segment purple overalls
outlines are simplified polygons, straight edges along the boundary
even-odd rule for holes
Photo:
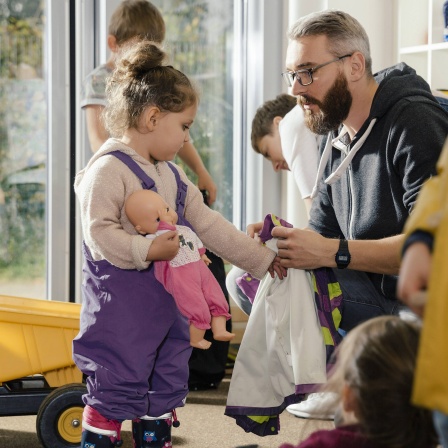
[[[191,351],[188,320],[179,312],[173,298],[155,278],[152,264],[145,270],[125,270],[114,266],[105,260],[93,261],[88,248],[84,243],[83,250],[85,259],[83,269],[84,278],[82,288],[83,300],[79,333],[73,342],[73,359],[82,372],[87,375],[87,393],[82,400],[108,419],[123,420],[132,419],[146,415],[159,416],[183,405],[188,391],[189,360]],[[133,159],[120,151],[110,153],[124,162],[142,180],[142,188],[156,190],[154,181],[146,175]],[[183,216],[187,186],[181,179],[176,168],[169,164],[176,177],[178,188],[178,196],[176,207],[180,224],[192,227]]]

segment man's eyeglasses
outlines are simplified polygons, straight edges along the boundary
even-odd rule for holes
[[[330,61],[316,66],[308,69],[303,69],[295,71],[290,72],[288,71],[281,74],[284,80],[288,87],[292,87],[296,77],[299,83],[303,86],[307,86],[313,83],[313,73],[319,69],[325,66],[334,62],[339,61],[347,57],[353,56],[352,54],[348,54],[343,56],[336,58]]]

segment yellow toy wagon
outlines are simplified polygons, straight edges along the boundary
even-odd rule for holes
[[[80,304],[5,296],[0,296],[0,416],[37,415],[36,424],[37,435],[44,448],[79,447],[81,439],[81,423],[84,404],[81,397],[86,391],[82,375],[72,360],[72,341],[79,329]]]

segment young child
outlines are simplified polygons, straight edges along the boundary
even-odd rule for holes
[[[301,107],[297,105],[297,99],[289,94],[280,94],[275,99],[266,101],[263,105],[258,108],[252,122],[251,139],[252,146],[255,152],[260,154],[271,162],[274,171],[287,170],[291,171],[305,205],[306,215],[300,218],[301,223],[295,223],[306,225],[311,204],[311,195],[317,171],[318,149],[319,137],[311,132],[304,123],[304,113]],[[233,267],[226,278],[226,285],[229,292],[234,301],[246,314],[250,314],[254,297],[259,283],[250,273],[246,273],[239,268]]]
[[[291,171],[305,205],[308,213],[311,206],[311,195],[317,173],[318,157],[318,148],[321,137],[312,133],[305,124],[303,110],[297,103],[297,98],[287,94],[280,94],[275,99],[266,101],[263,105],[258,108],[252,122],[251,141],[254,151],[271,161],[274,171],[285,170]]]
[[[173,297],[181,313],[189,319],[190,325],[190,344],[194,347],[202,349],[210,349],[211,342],[204,338],[205,330],[211,328],[215,340],[224,341],[230,341],[235,335],[226,330],[226,322],[230,317],[228,304],[220,286],[208,267],[211,262],[202,243],[195,233],[187,226],[177,225],[178,215],[163,199],[158,193],[150,190],[140,190],[131,194],[126,201],[125,210],[127,217],[138,232],[148,238],[153,239],[169,230],[177,230],[180,242],[179,252],[171,261],[158,261],[154,262],[156,277]]]
[[[437,446],[437,439],[432,422],[430,412],[422,408],[412,405],[410,401],[419,340],[420,328],[416,323],[403,320],[395,316],[381,316],[367,321],[351,330],[336,351],[336,363],[325,389],[332,392],[343,408],[344,424],[332,430],[319,430],[297,446],[300,448],[309,448],[313,447],[330,448],[428,448]],[[295,448],[289,444],[284,444],[279,448]]]
[[[81,106],[86,111],[86,121],[89,140],[92,151],[96,152],[110,136],[104,126],[101,115],[107,104],[106,93],[106,80],[111,74],[115,66],[115,62],[118,55],[131,41],[144,38],[151,40],[158,43],[162,43],[165,37],[165,23],[159,10],[150,2],[146,0],[123,0],[113,13],[109,22],[107,43],[111,53],[108,61],[94,69],[86,78],[83,84]],[[187,141],[179,154],[182,159],[198,177],[198,187],[208,192],[210,206],[216,199],[216,186],[192,143]]]
[[[170,162],[188,139],[198,105],[198,94],[185,75],[172,67],[163,64],[165,53],[153,43],[141,40],[119,59],[107,85],[108,105],[105,116],[108,131],[113,135],[93,156],[86,167],[76,175],[75,189],[80,205],[84,241],[83,296],[80,331],[73,344],[73,354],[76,364],[87,377],[87,393],[84,397],[82,448],[91,443],[97,448],[111,447],[120,442],[120,429],[122,420],[132,419],[135,447],[162,447],[171,445],[172,410],[184,404],[188,389],[188,362],[191,352],[188,321],[179,311],[173,298],[155,278],[152,260],[172,260],[179,250],[179,234],[175,231],[169,231],[151,240],[139,234],[128,220],[124,210],[126,199],[134,192],[143,188],[157,191],[178,214],[179,223],[193,228],[208,249],[262,278],[267,271],[283,276],[283,272],[274,263],[275,253],[252,239],[206,205],[199,189],[190,182],[180,168]]]
[[[398,294],[403,301],[424,319],[413,393],[413,403],[435,410],[435,424],[439,434],[443,448],[448,448],[448,387],[446,379],[448,374],[448,353],[445,342],[448,337],[448,318],[447,305],[448,285],[446,261],[446,255],[448,248],[448,211],[447,207],[448,193],[448,139],[437,164],[438,174],[430,179],[423,185],[412,213],[405,226],[406,240],[403,250],[403,258],[400,270],[398,285]]]

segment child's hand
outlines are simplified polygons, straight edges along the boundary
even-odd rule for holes
[[[201,259],[204,261],[207,266],[209,266],[212,262],[207,256],[205,253],[202,256],[201,254]]]
[[[198,178],[198,188],[201,190],[205,190],[208,194],[206,203],[210,206],[216,201],[217,192],[217,188],[211,176],[206,169],[197,172]]]
[[[273,279],[274,277],[274,273],[276,273],[280,280],[281,280],[287,276],[287,268],[283,267],[280,263],[280,257],[276,256],[268,269],[268,271]]]
[[[432,255],[427,245],[419,242],[411,245],[405,252],[401,265],[398,282],[397,293],[398,297],[418,315],[422,317],[424,309],[424,304],[414,299],[421,297],[421,293],[427,289],[431,268]]]
[[[263,222],[259,222],[257,223],[250,224],[247,226],[246,233],[252,238],[257,239],[258,237],[258,235],[261,230],[263,226]]]
[[[164,260],[168,261],[173,259],[177,255],[179,248],[179,237],[177,231],[169,231],[158,236],[153,240],[150,248],[148,252],[147,260],[150,261]]]

